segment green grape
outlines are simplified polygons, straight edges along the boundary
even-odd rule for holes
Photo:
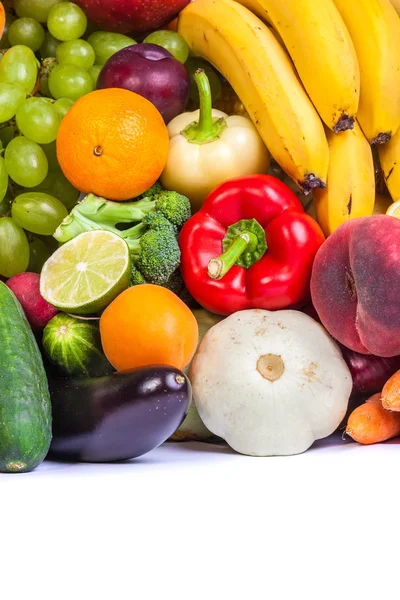
[[[88,40],[89,36],[93,33],[99,30],[98,26],[92,21],[89,19],[88,18],[88,23],[84,34],[82,37],[84,38],[82,39]]]
[[[40,184],[46,177],[48,170],[48,162],[45,154],[41,147],[36,143],[29,140],[23,136],[18,136],[9,143],[5,151],[5,162],[8,173],[12,180],[24,187],[32,187]]]
[[[19,107],[16,114],[16,121],[20,132],[28,139],[39,144],[45,144],[50,143],[56,139],[60,123],[60,119],[52,103],[43,98],[32,97],[25,100]]]
[[[14,8],[16,12],[19,17],[27,17],[32,18],[36,20],[41,23],[46,23],[49,14],[52,8],[63,0],[14,0]]]
[[[92,47],[88,42],[78,39],[80,40],[74,40],[63,42],[58,46],[56,56],[59,63],[65,63],[74,64],[87,70],[91,68],[94,64],[95,58],[95,53]]]
[[[14,16],[8,13],[6,13],[6,19],[4,28],[2,36],[0,36],[0,50],[9,48],[10,44],[8,38],[8,32],[9,28],[13,22],[14,22],[15,18]]]
[[[15,275],[26,271],[29,263],[29,244],[25,233],[21,227],[10,217],[0,218],[0,275],[9,278]]]
[[[183,64],[186,62],[189,56],[189,47],[185,40],[176,32],[167,30],[160,30],[150,34],[144,39],[144,43],[152,43],[161,46],[170,52],[177,60]]]
[[[75,205],[78,200],[80,193],[65,177],[60,168],[56,169],[58,170],[50,171],[44,181],[30,190],[27,189],[23,191],[33,191],[33,190],[47,193],[53,196],[63,203],[65,207],[69,210]]]
[[[0,123],[4,123],[14,117],[19,106],[25,99],[26,95],[23,89],[19,86],[8,82],[0,84]]]
[[[43,241],[36,237],[29,242],[30,256],[29,263],[27,268],[28,272],[32,272],[40,274],[44,264],[51,255],[51,253],[49,249]]]
[[[31,191],[17,196],[14,201],[11,208],[11,214],[16,223],[26,230],[33,233],[44,235],[52,235],[63,220],[68,214],[66,207],[55,197],[47,193]]]
[[[49,250],[51,254],[55,252],[59,246],[59,244],[57,241],[53,236],[37,236],[46,246]]]
[[[40,88],[40,93],[45,97],[47,97],[51,95],[50,93],[48,81],[48,77],[45,77],[40,79],[39,90]]]
[[[204,60],[200,58],[190,58],[186,61],[185,65],[190,77],[190,98],[195,105],[199,106],[199,99],[198,88],[194,79],[195,71],[200,68],[204,70],[209,80],[213,102],[220,97],[222,90],[221,82],[219,76],[212,66]]]
[[[74,101],[78,100],[81,96],[85,95],[93,91],[94,87],[92,78],[86,70],[75,65],[64,63],[54,67],[49,77],[49,87],[51,94],[55,99],[68,98]]]
[[[101,65],[94,65],[93,67],[89,69],[89,73],[92,78],[94,85],[94,87],[96,87],[98,78],[103,66]]]
[[[50,74],[52,70],[56,65],[57,61],[55,57],[50,57],[48,58],[42,59],[40,68],[39,73],[39,86],[41,94],[45,97],[51,96],[49,88],[48,79]]]
[[[35,20],[30,18],[19,18],[9,27],[8,36],[9,42],[11,46],[22,45],[29,47],[35,53],[41,46],[44,40],[45,32],[42,26]]]
[[[4,158],[0,155],[0,202],[2,202],[6,195],[8,187],[8,173],[6,167]]]
[[[87,41],[93,48],[96,56],[95,63],[103,66],[109,58],[118,51],[126,47],[136,44],[135,40],[127,36],[121,34],[101,31],[93,32],[88,38]]]
[[[73,101],[67,98],[61,98],[55,102],[53,106],[57,113],[60,119],[61,120],[67,113],[71,107],[74,103]]]
[[[56,51],[58,46],[61,42],[52,36],[50,32],[46,31],[44,41],[39,50],[39,54],[42,59],[51,58],[56,58]]]
[[[56,146],[56,140],[48,144],[40,145],[47,159],[48,163],[48,167],[49,171],[60,170],[59,164],[57,159]],[[34,187],[33,185],[29,187]]]
[[[10,215],[12,199],[12,196],[7,192],[3,199],[0,203],[0,217],[8,216]]]
[[[18,45],[8,49],[0,64],[0,83],[8,82],[20,85],[26,93],[31,93],[35,86],[37,78],[39,64],[32,50],[23,45]]]
[[[15,121],[11,120],[11,121],[0,125],[0,144],[5,149],[9,143],[15,136],[17,134],[17,130]]]
[[[84,35],[87,25],[87,19],[85,14],[80,7],[70,2],[62,2],[53,7],[48,15],[47,24],[48,29],[55,38],[62,41],[67,41],[77,39]]]

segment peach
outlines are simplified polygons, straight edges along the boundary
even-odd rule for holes
[[[331,335],[346,347],[360,353],[388,357],[400,355],[400,220],[385,214],[351,220],[339,227],[325,242],[318,251],[314,263],[311,281],[311,289],[312,301],[322,323]]]

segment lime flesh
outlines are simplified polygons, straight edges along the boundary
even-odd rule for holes
[[[96,230],[79,235],[59,248],[45,263],[41,272],[40,293],[47,302],[64,311],[74,314],[86,315],[100,312],[110,304],[112,300],[128,287],[131,266],[129,249],[125,241],[114,233]]]

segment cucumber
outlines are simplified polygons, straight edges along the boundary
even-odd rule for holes
[[[4,283],[0,282],[0,343],[1,347],[0,358],[0,473],[29,472],[38,466],[47,455],[51,440],[51,406],[47,380],[39,348],[21,306],[11,290]]]
[[[59,369],[62,374],[78,378],[85,378],[105,376],[115,371],[104,355],[102,348],[99,329],[96,322],[76,318],[67,314],[59,313],[46,325],[43,334],[42,344],[44,353],[50,362]]]

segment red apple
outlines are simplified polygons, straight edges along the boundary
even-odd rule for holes
[[[126,34],[128,33],[134,36],[150,32],[161,28],[166,25],[177,16],[180,11],[191,1],[189,0],[74,0],[85,12],[88,17],[101,29]]]
[[[346,347],[362,354],[372,354],[382,357],[392,357],[400,354],[400,220],[386,215],[379,215],[349,220],[336,230],[319,249],[314,262],[311,284],[312,301],[323,325],[333,337]]]

